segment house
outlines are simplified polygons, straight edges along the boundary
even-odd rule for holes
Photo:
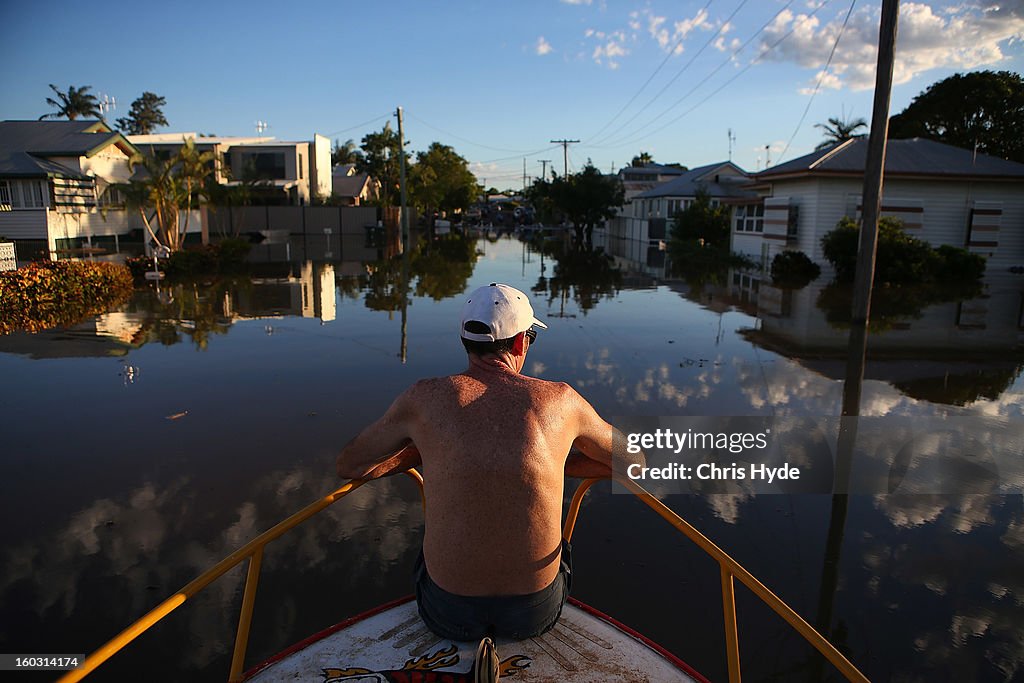
[[[119,237],[130,231],[130,219],[116,190],[110,185],[127,181],[132,173],[127,160],[137,151],[130,141],[101,121],[6,121],[0,122],[0,235],[15,241],[19,260],[43,255],[47,257],[108,243],[116,250]]]
[[[353,163],[335,165],[332,170],[332,196],[342,203],[351,206],[358,206],[374,200],[378,195],[380,187],[380,182],[372,178],[366,173],[361,173],[357,171]]]
[[[946,245],[965,247],[988,258],[989,271],[1024,264],[1024,165],[923,139],[889,140],[887,147],[881,215],[901,218],[908,233],[935,246]],[[868,143],[866,138],[854,138],[760,172],[753,177],[756,199],[736,205],[733,216],[732,250],[746,254],[767,267],[776,254],[785,250],[800,250],[825,269],[831,268],[824,257],[820,239],[845,216],[859,218]]]
[[[677,173],[655,175],[663,181],[633,194],[616,217],[608,221],[606,227],[606,248],[609,253],[632,263],[658,269],[664,262],[664,243],[669,237],[675,213],[689,206],[701,191],[708,193],[714,206],[722,202],[745,201],[756,196],[749,188],[749,175],[742,169],[728,160],[686,170],[674,169]],[[620,172],[620,177],[630,177],[641,169],[629,168]]]
[[[210,151],[214,153],[213,171],[216,182],[229,186],[247,184],[253,196],[252,202],[263,205],[311,205],[317,198],[326,199],[332,195],[332,185],[330,155],[330,142],[325,136],[315,135],[312,141],[285,142],[269,137],[237,137],[199,136],[193,132],[129,136],[129,140],[144,153],[159,157],[168,157],[175,153],[185,139],[191,139],[199,151]]]

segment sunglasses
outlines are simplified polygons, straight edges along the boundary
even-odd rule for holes
[[[531,346],[535,344],[535,341],[537,337],[537,332],[533,329],[529,329],[524,332],[526,336],[529,340]]]

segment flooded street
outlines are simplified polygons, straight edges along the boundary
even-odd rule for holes
[[[88,653],[238,546],[340,485],[333,468],[337,451],[416,379],[462,371],[467,361],[457,333],[462,292],[497,280],[531,293],[537,316],[548,324],[527,359],[526,374],[572,384],[607,419],[642,416],[743,416],[835,418],[840,414],[845,366],[845,331],[828,322],[830,300],[821,279],[802,291],[783,292],[741,275],[701,287],[555,260],[508,236],[435,250],[415,262],[406,304],[395,263],[363,267],[380,256],[361,242],[313,251],[313,246],[289,247],[290,264],[266,259],[253,280],[139,292],[125,308],[68,330],[0,337],[5,524],[0,532],[0,651]],[[986,493],[857,494],[840,506],[827,494],[666,494],[665,503],[728,552],[877,681],[1024,680],[1024,507],[1021,494]],[[424,529],[419,494],[411,480],[399,476],[371,483],[267,547],[247,661],[251,665],[325,627],[412,591],[411,573]],[[911,418],[980,417],[1013,423],[1024,417],[1022,277],[996,273],[988,281],[987,297],[893,312],[870,339],[860,414]],[[640,503],[603,482],[587,494],[574,537],[574,596],[652,638],[714,681],[727,679],[718,566]],[[94,680],[224,680],[230,660],[245,571],[238,567],[97,670]],[[793,630],[742,587],[737,589],[741,656],[747,680],[840,680]]]

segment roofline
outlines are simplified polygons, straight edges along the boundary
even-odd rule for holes
[[[988,180],[1024,182],[1024,175],[993,175],[989,174],[978,175],[955,174],[886,171],[883,178],[942,180],[966,180],[975,182]],[[832,170],[818,169],[816,170],[807,170],[793,171],[772,175],[759,174],[753,178],[755,186],[780,180],[807,178],[863,178],[865,171]]]
[[[815,161],[809,165],[808,170],[814,170],[823,162],[831,158],[840,151],[844,149],[859,138],[851,137],[834,147]]]

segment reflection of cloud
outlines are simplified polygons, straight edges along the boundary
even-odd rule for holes
[[[82,596],[89,595],[89,605],[103,603],[117,606],[108,619],[130,622],[257,535],[325,493],[325,473],[299,468],[271,473],[256,480],[242,502],[232,509],[226,500],[212,506],[185,478],[163,485],[148,482],[118,501],[103,497],[71,516],[66,526],[30,543],[6,548],[0,556],[0,595],[30,594],[32,611],[46,624],[82,620]],[[266,598],[268,576],[288,577],[326,574],[335,577],[337,594],[348,595],[379,583],[383,574],[417,544],[423,519],[417,493],[411,500],[398,486],[394,478],[371,482],[267,546],[260,589]],[[204,668],[230,650],[244,576],[244,564],[229,572],[187,605],[163,629],[164,642],[190,643],[177,666],[179,671]],[[295,591],[308,598],[312,587],[289,585],[260,604],[257,617],[275,625],[284,639],[296,618]],[[96,636],[114,636],[114,630]]]

